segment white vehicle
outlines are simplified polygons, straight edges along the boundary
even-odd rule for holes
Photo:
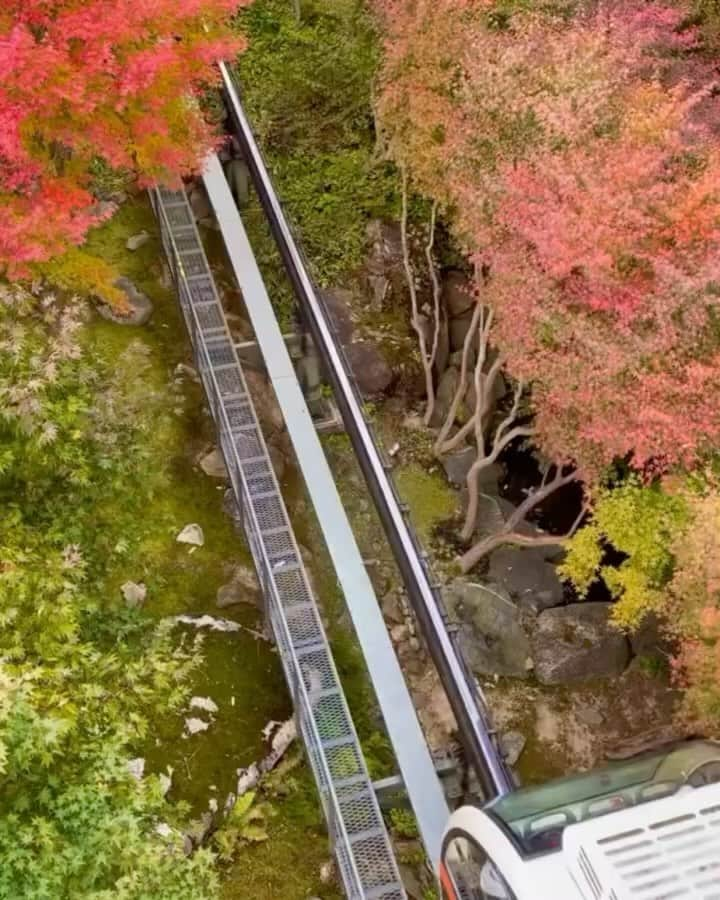
[[[445,900],[665,900],[720,900],[720,744],[695,740],[662,752],[646,754],[585,773],[521,789],[499,798],[483,807],[463,806],[452,815],[444,839],[440,879]]]

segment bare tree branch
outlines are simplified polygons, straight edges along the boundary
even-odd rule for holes
[[[502,434],[499,428],[495,436],[491,452],[478,457],[470,468],[466,480],[468,492],[468,502],[465,520],[460,536],[462,541],[469,541],[475,529],[479,499],[478,494],[478,487],[479,477],[482,471],[495,463],[501,452],[514,440],[520,437],[528,437],[534,433],[534,429],[529,426],[518,426]],[[503,422],[512,421],[509,415]]]
[[[433,377],[434,352],[436,352],[436,345],[435,341],[433,353],[428,352],[427,339],[423,322],[420,315],[415,277],[411,261],[408,237],[408,179],[406,170],[403,166],[402,171],[401,242],[403,265],[411,303],[411,324],[417,337],[425,380],[427,402],[424,420],[426,424],[431,417],[435,402],[435,391]],[[434,204],[431,219],[432,224],[428,255],[432,264],[432,244],[434,240],[434,233],[436,209]],[[434,292],[437,279],[433,264],[431,265]],[[436,302],[439,309],[439,287],[438,285]]]
[[[428,365],[430,369],[430,377],[432,381],[432,372],[437,356],[441,322],[441,311],[440,302],[441,290],[433,255],[437,210],[437,201],[433,201],[429,226],[429,235],[425,250],[427,263],[432,285],[433,303],[433,338],[431,350],[428,359]],[[428,425],[433,413],[435,402],[435,394],[433,389],[432,399],[429,394],[423,424]]]
[[[546,546],[559,545],[570,539],[579,526],[587,510],[587,505],[584,505],[570,530],[564,535],[539,534],[535,535],[520,534],[517,530],[529,513],[555,491],[579,478],[578,472],[574,469],[563,476],[562,467],[557,467],[555,476],[530,494],[508,519],[499,531],[480,540],[461,556],[460,563],[463,572],[468,572],[484,557],[498,547],[507,543],[525,546]]]
[[[467,374],[470,350],[475,333],[480,329],[478,338],[480,343],[486,340],[489,329],[487,322],[484,328],[479,325],[484,315],[483,305],[479,301],[475,307],[468,331],[464,340],[459,381],[447,416],[440,430],[434,446],[434,451],[437,456],[450,452],[462,443],[467,435],[474,429],[474,417],[470,417],[467,423],[448,441],[447,437],[455,422],[460,405],[467,391]]]

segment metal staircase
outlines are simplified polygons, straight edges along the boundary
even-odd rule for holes
[[[391,846],[308,579],[225,316],[185,192],[161,188],[150,193],[164,247],[176,285],[195,356],[265,600],[266,608],[295,708],[296,719],[318,787],[346,897],[402,900],[406,897]]]

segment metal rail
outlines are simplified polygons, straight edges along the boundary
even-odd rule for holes
[[[181,306],[235,496],[266,603],[266,614],[272,628],[295,709],[296,720],[317,784],[344,890],[350,900],[407,900],[397,865],[308,579],[224,313],[185,192],[161,188],[150,193],[165,251],[179,294]]]
[[[387,466],[362,411],[362,401],[334,335],[327,313],[314,287],[303,257],[291,231],[241,103],[235,82],[226,64],[221,63],[220,68],[224,90],[236,137],[243,151],[250,173],[308,326],[325,366],[341,415],[398,566],[411,604],[454,713],[465,752],[481,783],[487,800],[514,790],[513,780],[498,745],[483,695],[468,669],[456,640],[448,631],[448,623],[439,590],[433,583],[421,548],[405,517]]]

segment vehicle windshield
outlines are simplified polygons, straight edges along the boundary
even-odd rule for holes
[[[697,740],[662,752],[650,753],[588,772],[552,781],[539,786],[520,789],[489,804],[485,809],[509,826],[525,856],[561,849],[563,829],[571,824],[671,795],[684,786],[696,786],[720,781],[720,744]]]

